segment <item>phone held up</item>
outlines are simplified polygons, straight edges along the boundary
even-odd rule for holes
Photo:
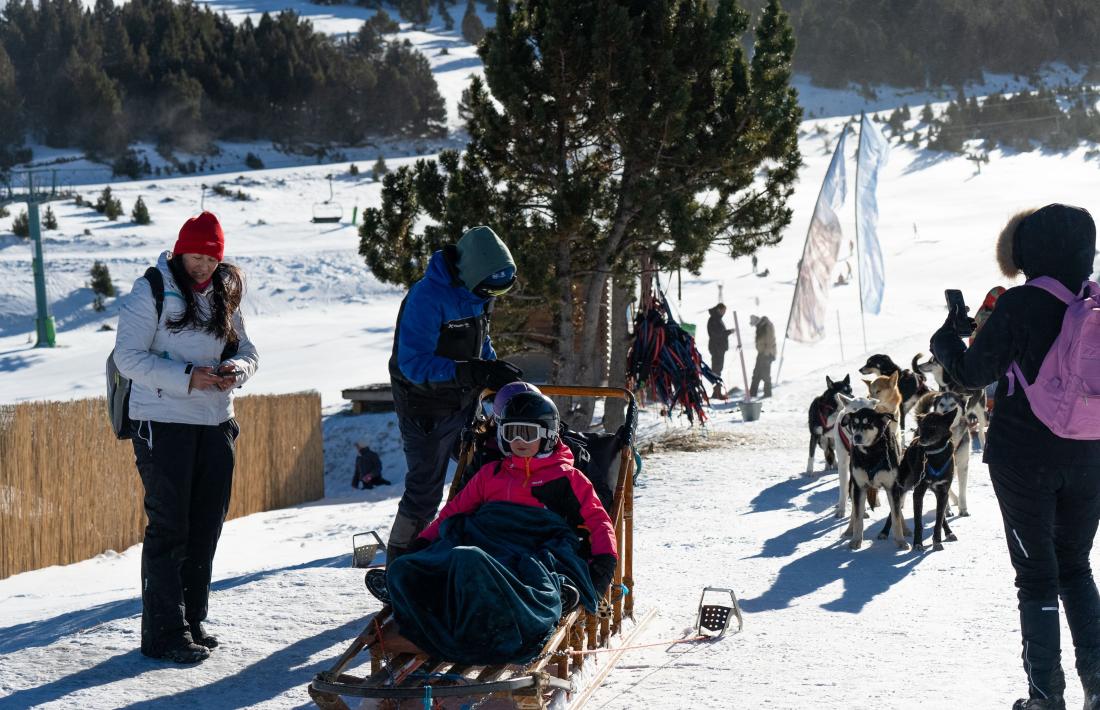
[[[973,333],[974,327],[974,322],[967,314],[969,309],[965,304],[963,296],[961,291],[957,289],[945,289],[945,297],[949,310],[958,313],[955,325],[957,335],[962,338],[968,337]]]

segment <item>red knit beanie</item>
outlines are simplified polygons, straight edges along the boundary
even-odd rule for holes
[[[191,253],[207,255],[216,258],[219,262],[223,260],[225,239],[222,228],[216,216],[212,212],[204,211],[200,215],[188,219],[180,229],[178,239],[173,249],[173,254],[182,254]]]

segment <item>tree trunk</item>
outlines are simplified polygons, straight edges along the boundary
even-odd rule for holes
[[[628,319],[627,307],[634,299],[633,279],[626,276],[612,278],[612,293],[610,301],[611,323],[611,345],[609,387],[625,388],[626,384],[626,376],[627,354],[631,344]],[[625,421],[625,400],[610,397],[605,400],[604,420],[604,429],[608,432],[615,432]]]

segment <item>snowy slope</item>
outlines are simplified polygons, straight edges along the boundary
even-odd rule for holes
[[[251,201],[204,198],[226,225],[229,256],[249,274],[248,326],[261,351],[261,369],[248,390],[267,393],[317,388],[325,401],[326,499],[314,503],[228,522],[216,562],[210,626],[225,642],[204,665],[184,669],[149,662],[138,654],[140,547],[0,580],[0,708],[235,707],[298,708],[308,704],[304,688],[314,673],[331,663],[378,605],[363,592],[361,574],[349,568],[352,532],[388,528],[400,493],[403,463],[393,415],[338,415],[340,388],[383,379],[401,292],[373,280],[358,257],[355,227],[309,223],[313,203],[327,198],[329,173],[348,221],[352,207],[379,203],[379,187],[365,173],[380,149],[392,168],[414,158],[419,147],[394,143],[347,153],[365,172],[352,179],[345,164],[308,165],[259,146],[228,146],[220,174],[113,184],[127,211],[140,193],[155,219],[150,227],[108,222],[87,208],[55,203],[61,228],[45,241],[50,295],[61,348],[39,351],[27,344],[34,313],[29,247],[12,236],[0,236],[0,402],[98,395],[113,334],[98,329],[117,318],[117,302],[102,315],[91,312],[88,270],[95,259],[106,261],[123,293],[161,249],[170,248],[179,223],[199,209],[200,184],[222,181],[249,194]],[[971,516],[954,524],[960,539],[941,553],[905,555],[880,542],[853,553],[839,543],[842,524],[830,516],[836,493],[835,476],[799,477],[805,462],[804,410],[826,376],[854,375],[865,355],[855,286],[832,289],[828,337],[819,346],[788,345],[782,385],[758,422],[745,424],[729,406],[715,411],[705,451],[664,451],[648,456],[636,496],[636,597],[639,610],[660,609],[643,642],[675,640],[693,623],[699,591],[706,584],[736,588],[746,610],[746,631],[712,644],[632,650],[590,704],[589,708],[854,707],[1007,707],[1023,690],[1010,570],[996,506],[983,464],[971,464]],[[973,304],[999,279],[992,258],[993,238],[1015,209],[1060,200],[1095,209],[1096,167],[1082,149],[1066,154],[994,154],[978,176],[966,160],[897,148],[880,182],[879,200],[887,285],[883,314],[866,318],[868,349],[908,362],[944,318],[942,289],[958,286]],[[747,262],[712,253],[699,277],[683,274],[681,300],[672,276],[669,293],[686,320],[702,324],[719,291],[745,324],[750,313],[767,313],[782,331],[807,224],[830,155],[813,131],[820,122],[834,135],[841,119],[807,119],[801,144],[806,165],[792,203],[795,218],[782,243],[759,254],[769,278],[754,278]],[[451,108],[476,61],[472,50],[435,22],[424,32],[403,29],[431,58]],[[351,491],[352,442],[364,436],[377,445],[394,487]],[[818,117],[892,108],[897,91],[868,104],[853,93],[810,90],[803,101]],[[354,31],[369,10],[300,4],[295,7],[327,32]],[[288,3],[217,3],[237,18]],[[237,173],[246,151],[258,152],[270,169]],[[727,360],[726,378],[739,385],[741,369],[735,356]],[[1081,692],[1071,680],[1068,703],[1079,706]],[[853,235],[850,203],[843,214],[846,234]],[[100,189],[90,179],[80,192],[90,198]],[[902,95],[912,105],[938,97]]]

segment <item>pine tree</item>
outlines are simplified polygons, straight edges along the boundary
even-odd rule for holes
[[[107,266],[96,259],[90,271],[91,277],[90,287],[95,295],[95,299],[93,305],[94,310],[99,311],[104,310],[103,298],[116,296],[116,291]]]
[[[58,229],[58,223],[55,215],[52,210],[52,207],[47,206],[43,216],[43,227],[47,230],[54,230]]]
[[[397,0],[397,7],[400,17],[416,25],[421,26],[426,25],[431,19],[431,9],[429,0]]]
[[[462,21],[461,28],[463,38],[469,43],[475,46],[479,44],[486,34],[486,30],[476,11],[474,0],[468,0]]]
[[[757,24],[751,62],[740,41],[750,18],[731,0],[709,3],[686,0],[641,4],[624,0],[523,0],[499,3],[495,28],[479,46],[486,78],[474,78],[460,106],[470,140],[465,156],[446,150],[437,161],[422,160],[384,177],[382,207],[365,210],[359,249],[371,271],[381,280],[407,284],[420,277],[431,253],[477,224],[490,224],[510,246],[523,282],[522,299],[505,299],[497,310],[498,334],[520,338],[529,303],[554,319],[555,330],[537,346],[552,347],[560,369],[554,378],[584,385],[598,382],[599,309],[610,273],[635,273],[639,255],[656,255],[662,268],[699,269],[709,248],[722,248],[735,257],[778,242],[792,215],[787,206],[801,161],[796,138],[801,112],[790,84],[794,36],[778,0],[768,0]]]
[[[926,103],[921,112],[920,117],[921,122],[927,124],[931,124],[934,119],[934,113],[930,103]]]
[[[97,212],[104,214],[110,221],[115,221],[123,212],[121,201],[113,197],[110,186],[105,186],[94,206]]]
[[[388,173],[389,173],[389,170],[382,155],[379,155],[372,167],[371,174],[373,180],[377,181]]]
[[[147,225],[151,223],[150,215],[146,205],[142,197],[140,195],[135,202],[131,215],[133,222],[139,225]]]
[[[22,211],[12,220],[12,233],[19,237],[26,238],[30,237],[29,218],[26,210]]]

